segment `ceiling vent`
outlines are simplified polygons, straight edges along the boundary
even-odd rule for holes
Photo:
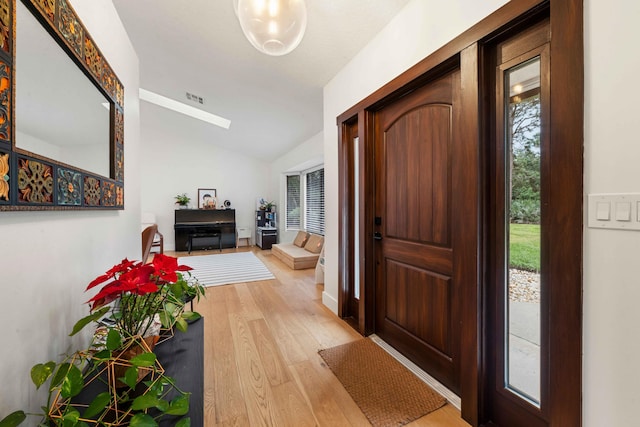
[[[205,104],[205,99],[202,97],[198,95],[187,92],[186,91],[186,96],[187,100],[203,105]]]

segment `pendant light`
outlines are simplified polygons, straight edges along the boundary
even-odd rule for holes
[[[307,22],[307,14],[304,0],[237,0],[237,14],[242,30],[246,37],[255,48],[268,55],[277,56],[285,55],[295,49],[303,38]]]

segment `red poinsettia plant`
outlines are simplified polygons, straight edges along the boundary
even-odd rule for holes
[[[197,313],[184,313],[182,309],[187,300],[203,295],[204,290],[190,274],[191,267],[178,264],[177,258],[161,254],[156,254],[151,265],[125,259],[91,282],[86,291],[107,282],[90,301],[92,314],[102,314],[111,310],[111,317],[119,331],[126,336],[146,335],[157,316],[164,327],[171,327],[174,323],[181,331],[186,329],[187,321],[200,317]],[[109,309],[104,307],[112,303]]]

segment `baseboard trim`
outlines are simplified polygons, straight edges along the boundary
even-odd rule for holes
[[[327,307],[335,314],[337,315],[338,311],[338,301],[330,295],[324,291],[323,290],[322,297],[322,303]]]
[[[448,402],[459,410],[461,410],[461,398],[454,393],[416,365],[379,337],[374,334],[368,337],[386,351],[408,369],[437,392],[447,399]]]

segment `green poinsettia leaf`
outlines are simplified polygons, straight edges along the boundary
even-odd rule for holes
[[[182,316],[186,321],[191,322],[192,322],[201,318],[202,317],[199,313],[190,311],[187,311],[183,312]]]
[[[86,422],[82,421],[80,421],[77,425],[77,427],[90,427]]]
[[[64,363],[60,365],[59,366],[51,382],[50,387],[50,391],[54,390],[53,389],[61,384],[66,376],[71,366],[69,363]]]
[[[73,328],[73,329],[69,336],[72,336],[76,334],[81,330],[87,325],[92,322],[99,320],[101,318],[109,311],[110,307],[106,306],[91,314],[77,321]]]
[[[51,376],[56,366],[54,362],[50,361],[45,364],[38,364],[32,367],[30,374],[32,381],[36,386],[38,390],[43,383]]]
[[[23,411],[19,410],[12,413],[7,416],[0,421],[0,427],[14,427],[19,425],[26,419],[26,415]]]
[[[188,394],[178,396],[171,401],[169,407],[165,412],[166,414],[171,415],[177,415],[179,416],[187,414],[189,410],[189,394]]]
[[[119,379],[122,381],[128,386],[132,389],[135,389],[136,386],[138,381],[138,368],[134,366],[128,368],[125,372],[125,376]]]
[[[144,394],[134,399],[131,406],[131,410],[137,411],[144,410],[160,406],[163,401],[155,396],[150,394]]]
[[[176,304],[169,302],[168,302],[164,304],[164,308],[166,312],[171,313],[175,313],[178,307]]]
[[[107,349],[112,351],[118,349],[122,344],[122,338],[119,332],[115,329],[110,329],[107,336],[106,347]]]
[[[132,417],[129,423],[130,427],[157,427],[158,425],[156,421],[152,417],[147,414],[139,413]]]
[[[184,332],[186,332],[188,328],[188,325],[185,319],[181,317],[180,317],[176,319],[176,327],[179,331]]]
[[[181,299],[184,293],[184,291],[183,284],[186,283],[182,280],[180,280],[170,286],[171,293],[174,295],[179,299]]]
[[[71,365],[67,374],[64,379],[62,383],[61,391],[61,395],[65,398],[73,397],[79,394],[82,390],[84,386],[84,381],[81,370],[77,367],[75,365]]]
[[[163,311],[159,313],[160,320],[164,328],[169,328],[172,326],[173,322],[173,318],[170,314],[170,313],[166,311]]]
[[[140,367],[148,367],[153,366],[157,358],[155,354],[151,352],[147,352],[136,356],[129,361],[135,366]]]
[[[180,312],[184,309],[184,305],[177,305],[172,303],[168,303],[165,307],[165,309],[167,313],[171,313],[174,317],[180,314]]]
[[[189,417],[181,419],[178,423],[176,423],[175,427],[189,427],[191,426]]]
[[[98,394],[90,404],[83,414],[83,418],[87,418],[90,419],[101,413],[107,406],[111,400],[111,394],[108,392],[105,392]]]

